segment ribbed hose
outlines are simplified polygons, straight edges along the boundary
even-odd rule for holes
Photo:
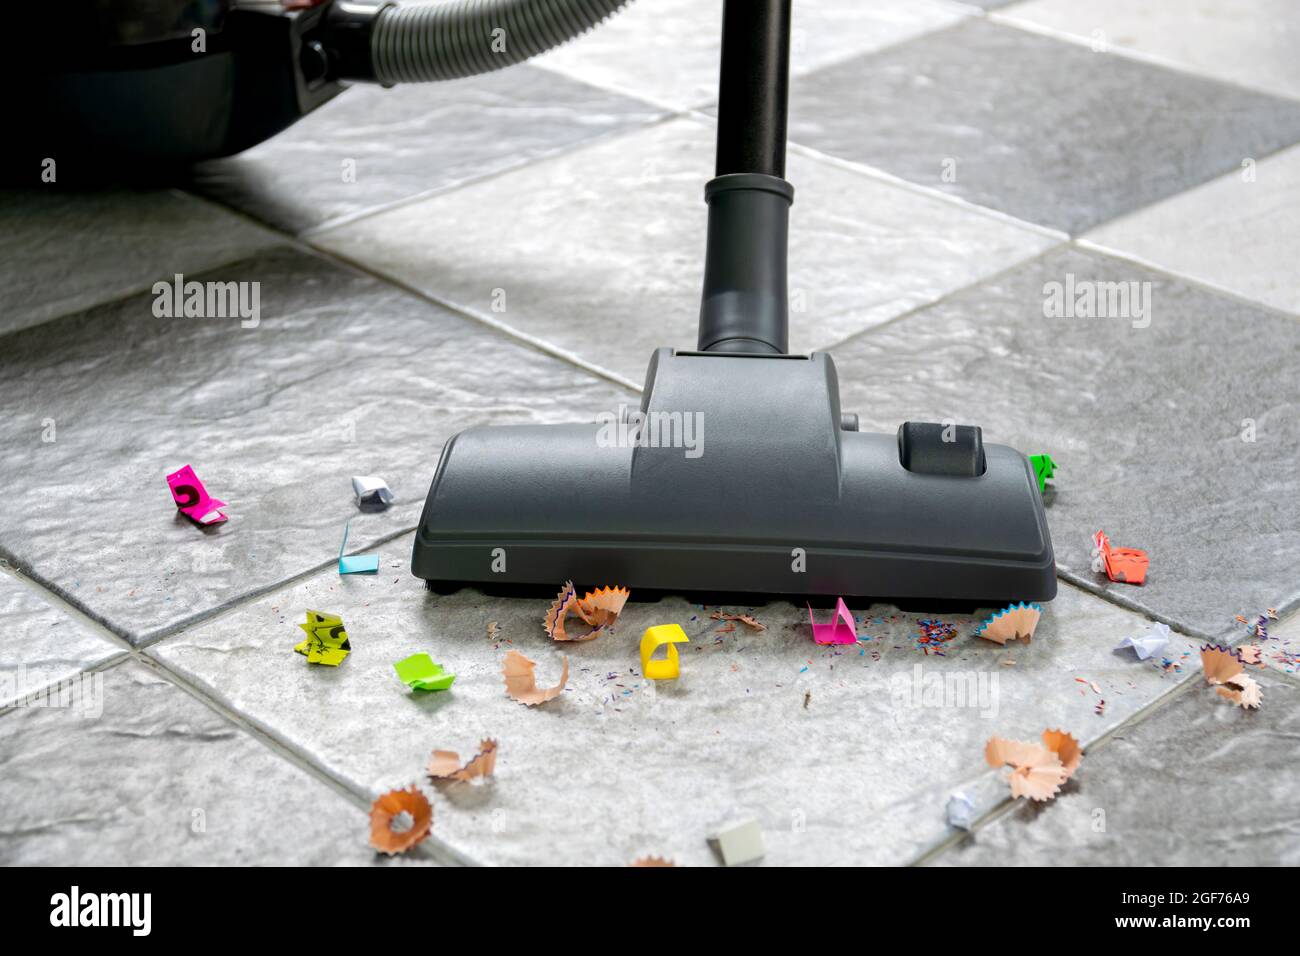
[[[629,0],[448,0],[436,4],[390,7],[381,12],[372,29],[371,51],[375,76],[382,83],[438,81],[486,73],[519,63],[584,33],[624,6]]]

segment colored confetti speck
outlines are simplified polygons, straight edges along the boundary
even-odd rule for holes
[[[915,646],[928,656],[932,653],[939,656],[944,656],[944,647],[957,637],[957,630],[955,626],[947,621],[937,620],[922,620],[918,622],[920,632],[915,639]]]

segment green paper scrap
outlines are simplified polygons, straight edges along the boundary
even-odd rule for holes
[[[344,556],[350,525],[350,519],[345,525],[345,530],[339,554],[339,574],[377,574],[379,563],[378,555],[366,555]]]
[[[420,652],[395,663],[394,668],[399,678],[413,690],[441,691],[450,689],[456,678],[455,674],[444,670],[443,666],[434,662],[427,653]]]
[[[1049,454],[1028,456],[1036,476],[1040,493],[1044,493],[1047,480],[1054,478],[1057,467]]]

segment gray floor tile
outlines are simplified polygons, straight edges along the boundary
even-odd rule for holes
[[[1300,42],[1300,20],[1293,0],[1216,0],[1204,3],[1188,3],[1183,0],[1148,0],[1139,4],[1128,0],[1090,0],[1085,5],[1069,0],[1034,0],[1006,10],[1005,15],[1009,20],[1057,30],[1164,60],[1195,73],[1292,96],[1300,96],[1300,59],[1294,54]]]
[[[173,190],[69,190],[51,184],[41,189],[0,192],[0,330],[3,334],[147,289],[158,279],[171,279],[175,273],[198,273],[253,254],[282,241],[273,234],[215,206]]]
[[[442,445],[454,432],[476,423],[588,420],[628,399],[617,387],[375,280],[300,252],[286,252],[224,268],[209,279],[261,283],[261,325],[244,330],[237,319],[154,319],[151,295],[135,297],[0,340],[0,401],[9,413],[0,421],[1,475],[13,492],[0,499],[0,550],[13,564],[135,641],[336,558],[346,519],[357,514],[349,477],[379,473],[399,496],[389,512],[354,519],[349,550],[414,526]],[[203,530],[177,514],[165,482],[166,472],[191,463],[211,494],[228,503],[229,522]],[[390,544],[378,549],[386,563],[408,557]],[[46,420],[54,422],[53,442],[43,441]]]
[[[1123,635],[1143,626],[1140,617],[1067,585],[1047,611],[1032,644],[1002,648],[970,636],[970,616],[943,615],[960,632],[941,657],[919,651],[917,617],[881,605],[862,612],[862,647],[827,649],[812,644],[806,609],[778,603],[757,610],[766,632],[717,634],[710,612],[676,599],[629,605],[612,634],[564,648],[570,659],[568,689],[559,700],[531,710],[505,696],[500,662],[514,648],[539,662],[539,682],[559,679],[561,653],[540,627],[548,600],[490,598],[469,590],[437,599],[404,574],[341,582],[317,575],[150,647],[149,651],[247,717],[357,786],[374,791],[408,779],[436,747],[464,752],[485,735],[500,740],[497,774],[489,786],[440,789],[435,810],[439,835],[465,856],[488,863],[625,863],[643,853],[665,853],[686,864],[710,863],[706,833],[733,814],[754,813],[764,826],[769,863],[904,862],[947,836],[942,804],[956,782],[988,776],[981,749],[991,734],[1033,734],[1060,725],[1091,741],[1190,675],[1190,643],[1178,636],[1168,653],[1185,667],[1177,673],[1111,650]],[[338,669],[313,666],[292,651],[298,621],[309,607],[342,615],[353,651]],[[680,623],[690,636],[678,681],[651,687],[639,677],[638,640],[646,626]],[[422,649],[459,676],[451,692],[414,697],[394,676],[392,662]],[[945,680],[971,690],[969,698],[933,696]],[[1107,706],[1097,715],[1098,695],[1076,677],[1097,682]],[[488,640],[487,622],[499,622],[499,640]]]
[[[236,157],[203,164],[195,170],[194,188],[294,234],[335,220],[500,171],[614,131],[653,120],[661,111],[644,103],[527,65],[475,78],[444,83],[403,85],[390,89],[361,85],[349,90],[280,135]]]
[[[538,64],[604,87],[642,96],[678,109],[716,102],[720,61],[721,4],[687,0],[636,1],[594,31],[533,61]],[[958,5],[928,0],[821,0],[793,5],[790,70],[797,87],[799,75],[840,59],[893,44],[960,20],[967,13]]]
[[[103,682],[86,693],[102,699],[102,714],[87,717],[65,709],[19,710],[0,717],[0,803],[7,809],[0,830],[0,865],[17,865],[305,865],[368,864],[378,857],[368,846],[369,823],[365,810],[278,755],[171,683],[133,660],[96,675]],[[423,852],[414,860],[430,862]]]
[[[1290,312],[1300,314],[1300,270],[1295,269],[1296,251],[1300,246],[1300,147],[1293,147],[1251,165],[1099,227],[1086,235],[1087,244],[1106,251],[1111,250]]]
[[[790,135],[793,140],[1026,219],[1074,233],[1239,167],[1242,157],[1260,157],[1300,140],[1300,103],[1243,90],[977,18],[874,55],[859,57],[808,76],[792,94]]]
[[[0,708],[22,701],[34,694],[44,700],[47,696],[44,692],[87,669],[125,652],[123,648],[43,599],[35,586],[6,571],[0,571],[0,618],[4,623],[0,636]]]
[[[612,139],[514,173],[322,233],[312,240],[440,298],[506,323],[641,384],[651,351],[658,346],[695,347],[707,217],[702,185],[712,176],[715,131],[710,125],[683,119]],[[1057,240],[972,210],[818,160],[792,154],[788,174],[796,189],[790,237],[791,348],[800,351],[829,345],[1041,251]],[[493,311],[498,290],[504,293],[503,309]]]
[[[1046,499],[1057,563],[1079,579],[1206,636],[1235,632],[1234,615],[1289,605],[1300,597],[1300,480],[1292,463],[1300,434],[1300,394],[1294,386],[1294,358],[1300,348],[1300,322],[1098,254],[1062,249],[890,326],[866,334],[836,350],[844,409],[861,413],[864,428],[892,431],[904,420],[956,421],[982,425],[986,440],[1051,454],[1061,470]],[[1050,282],[1066,283],[1071,275],[1078,282],[1150,282],[1149,328],[1133,328],[1134,318],[1045,318],[1045,289]],[[1115,545],[1146,549],[1152,561],[1145,587],[1111,583],[1089,570],[1091,534],[1104,528]]]
[[[938,864],[994,866],[1294,866],[1300,864],[1300,817],[1295,796],[1300,780],[1293,744],[1300,731],[1300,683],[1263,675],[1263,707],[1248,712],[1224,702],[1199,678],[1164,707],[1087,754],[1076,776],[1053,803],[1038,807],[1023,801],[938,858]]]

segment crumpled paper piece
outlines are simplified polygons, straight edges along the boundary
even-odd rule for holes
[[[1139,660],[1146,660],[1164,651],[1171,638],[1170,628],[1162,622],[1153,622],[1144,633],[1124,637],[1114,649],[1120,650],[1126,647],[1131,647]]]
[[[432,691],[444,691],[450,689],[456,678],[455,674],[445,670],[443,666],[433,661],[427,653],[419,652],[393,664],[396,674],[411,690]]]
[[[1112,547],[1107,536],[1100,530],[1093,535],[1092,570],[1099,573],[1103,571],[1112,582],[1144,585],[1149,563],[1149,557],[1145,551],[1138,549]]]
[[[562,657],[563,667],[560,682],[553,687],[545,689],[538,688],[534,672],[537,664],[514,649],[506,654],[503,666],[503,674],[508,695],[515,701],[531,707],[550,701],[562,693],[567,682],[569,664],[567,656]]]
[[[580,599],[571,581],[565,584],[548,611],[543,625],[549,637],[557,641],[585,641],[594,639],[606,628],[612,626],[616,621],[630,595],[628,588],[607,586],[594,591],[589,591]],[[591,629],[588,633],[571,636],[565,631],[565,621],[570,613],[576,614]]]
[[[635,867],[676,867],[675,862],[659,856],[646,856],[637,859],[628,866]]]
[[[227,505],[223,502],[210,496],[190,465],[187,464],[175,472],[167,475],[167,481],[176,506],[184,515],[200,525],[207,526],[224,522],[229,518],[219,510]]]
[[[309,637],[293,647],[295,651],[306,656],[310,663],[337,667],[350,654],[350,641],[340,616],[311,610],[306,611],[306,622],[298,625]]]
[[[413,785],[407,789],[394,790],[382,795],[373,802],[371,810],[371,830],[370,845],[378,851],[390,855],[405,852],[424,840],[430,834],[433,812],[428,799]],[[409,814],[412,823],[409,828],[399,831],[393,830],[393,822],[403,813]]]
[[[1071,734],[1058,730],[1045,730],[1042,735],[1042,744],[993,737],[987,742],[985,752],[986,761],[992,767],[1011,766],[1010,787],[1014,797],[1025,797],[1040,802],[1053,799],[1061,787],[1076,771],[1082,760],[1082,751],[1077,741]]]
[[[738,621],[754,631],[759,632],[766,630],[766,625],[760,622],[750,614],[730,614],[717,610],[711,616],[712,619],[721,621],[732,622]]]
[[[1258,709],[1262,702],[1262,689],[1255,679],[1244,673],[1243,661],[1237,653],[1228,647],[1207,644],[1201,648],[1202,667],[1207,683],[1215,687],[1218,695],[1245,709]]]
[[[1019,602],[999,611],[976,627],[975,635],[1002,645],[1012,640],[1022,639],[1026,645],[1030,642],[1041,617],[1042,607],[1036,603]]]
[[[946,805],[946,816],[948,824],[956,828],[969,831],[973,825],[974,817],[974,803],[967,795],[961,792],[955,792],[950,797]]]
[[[498,742],[490,737],[480,742],[477,754],[462,765],[458,752],[442,750],[433,751],[427,767],[427,773],[433,779],[466,782],[478,778],[486,778],[494,772]]]
[[[355,476],[350,479],[358,507],[368,510],[384,510],[395,500],[395,496],[383,479],[377,476]]]

